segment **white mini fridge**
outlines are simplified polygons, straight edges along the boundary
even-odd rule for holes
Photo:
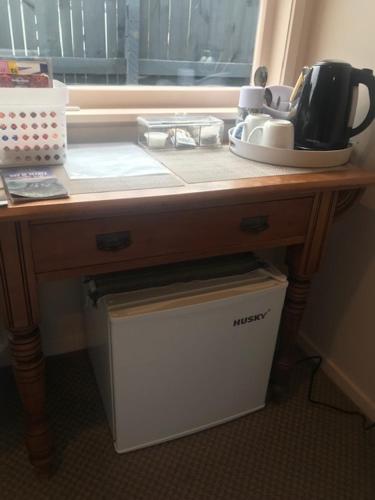
[[[172,285],[104,296],[94,304],[87,297],[85,305],[85,318],[90,356],[117,452],[122,453],[176,438],[220,424],[260,409],[265,405],[267,388],[287,282],[281,273],[260,269],[241,275]]]

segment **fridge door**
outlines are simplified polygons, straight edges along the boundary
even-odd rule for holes
[[[148,305],[135,303],[108,311],[109,315],[113,404],[116,451],[123,452],[157,443],[207,428],[262,408],[264,404],[286,285],[284,281],[266,280],[262,283],[229,287],[188,296],[170,297]]]

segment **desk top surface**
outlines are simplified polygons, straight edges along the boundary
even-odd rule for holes
[[[206,182],[190,184],[184,183],[180,186],[150,189],[104,192],[71,195],[68,199],[42,201],[9,206],[0,210],[0,220],[29,219],[39,218],[41,219],[68,216],[72,217],[87,216],[100,213],[110,213],[115,211],[167,209],[182,209],[186,207],[205,206],[256,201],[264,199],[275,199],[309,194],[319,191],[351,189],[364,187],[371,184],[375,184],[375,171],[367,170],[351,164],[340,170],[329,170],[293,175],[280,175],[224,181]]]

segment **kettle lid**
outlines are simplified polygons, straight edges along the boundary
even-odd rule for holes
[[[313,67],[314,66],[323,66],[327,65],[332,66],[336,66],[351,68],[352,66],[348,63],[344,61],[340,60],[329,59],[325,59],[314,63]]]

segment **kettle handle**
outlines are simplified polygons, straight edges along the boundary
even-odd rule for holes
[[[369,95],[369,100],[370,104],[368,112],[365,118],[361,124],[351,130],[350,137],[354,136],[358,134],[367,128],[371,123],[375,117],[375,78],[373,74],[372,70],[368,69],[353,69],[353,85],[357,86],[361,83],[368,87]]]

